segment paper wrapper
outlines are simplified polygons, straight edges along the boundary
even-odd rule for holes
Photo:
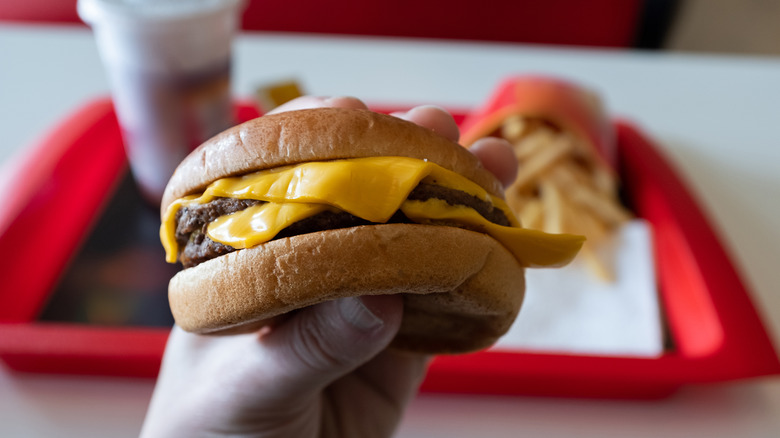
[[[594,355],[653,357],[661,355],[664,347],[662,322],[655,278],[650,226],[642,220],[633,220],[620,228],[603,249],[613,252],[616,274],[614,282],[596,282],[584,263],[576,260],[570,265],[561,269],[530,269],[526,271],[527,288],[525,302],[517,319],[509,332],[494,345],[493,350]]]

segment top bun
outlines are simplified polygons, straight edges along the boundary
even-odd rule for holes
[[[524,296],[524,268],[507,248],[487,234],[456,227],[401,223],[392,223],[340,228],[285,237],[216,257],[177,273],[169,284],[169,300],[176,323],[187,331],[208,334],[228,334],[256,330],[275,316],[329,300],[352,296],[398,294],[404,296],[404,316],[392,348],[427,353],[458,353],[486,348],[509,329],[519,310]],[[163,211],[176,199],[203,191],[209,184],[221,178],[304,162],[379,156],[401,156],[427,160],[464,176],[495,196],[502,197],[501,185],[468,150],[428,129],[394,117],[365,110],[324,108],[288,112],[257,118],[223,132],[196,149],[180,164],[167,186],[161,207]]]
[[[503,188],[493,174],[483,168],[479,160],[464,148],[429,129],[395,117],[360,109],[319,108],[286,112],[260,117],[228,129],[202,144],[180,163],[166,187],[161,204],[161,213],[178,198],[204,191],[207,186],[218,179],[245,174],[254,171],[313,161],[380,156],[401,156],[428,160],[460,174],[481,186],[492,195],[503,197]]]

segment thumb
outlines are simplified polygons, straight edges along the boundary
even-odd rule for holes
[[[401,297],[385,295],[343,298],[309,307],[262,336],[260,340],[271,354],[270,361],[275,369],[277,389],[282,393],[302,395],[317,392],[334,381],[367,362],[387,347],[399,329],[402,317],[403,301]]]

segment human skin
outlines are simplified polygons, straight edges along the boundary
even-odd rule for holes
[[[403,306],[401,296],[366,296],[334,300],[305,308],[284,317],[256,333],[226,336],[200,336],[174,327],[167,344],[160,373],[140,437],[321,437],[389,437],[396,430],[407,404],[416,393],[425,373],[430,357],[386,349],[401,324]],[[516,160],[509,144],[499,139],[485,139],[474,144],[470,150],[506,185],[513,181],[516,173]],[[435,106],[421,106],[394,115],[433,130],[457,142],[459,135],[457,125],[447,112]],[[319,107],[367,108],[360,100],[348,97],[324,98],[306,96],[292,101],[272,112]]]

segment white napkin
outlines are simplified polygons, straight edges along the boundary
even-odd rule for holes
[[[654,269],[650,226],[645,221],[635,220],[623,226],[607,244],[613,253],[616,281],[609,283],[597,279],[583,261],[577,260],[563,269],[526,269],[527,290],[524,304],[516,321],[507,334],[493,346],[492,350],[594,355],[655,357],[663,353],[663,332]]]

